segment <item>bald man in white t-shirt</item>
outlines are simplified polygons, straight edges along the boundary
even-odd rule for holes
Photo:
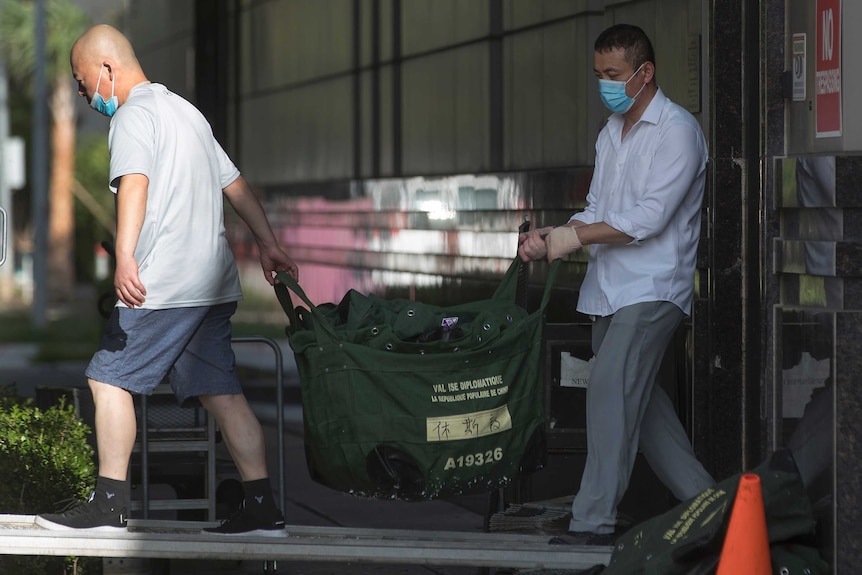
[[[230,320],[242,295],[236,264],[226,239],[223,218],[224,196],[250,228],[258,244],[264,277],[271,285],[280,270],[298,278],[298,266],[278,244],[259,201],[215,138],[206,119],[194,106],[161,84],[148,82],[129,42],[118,30],[102,24],[86,31],[71,48],[71,67],[80,94],[97,111],[109,117],[110,188],[116,195],[117,215],[115,291],[119,301],[109,320],[99,348],[85,372],[95,401],[99,472],[91,499],[64,513],[38,515],[36,523],[51,529],[124,530],[128,505],[127,470],[137,431],[132,394],[149,394],[167,376],[181,406],[203,405],[215,418],[244,483],[245,503],[239,511],[208,532],[223,534],[285,535],[284,518],[275,504],[265,462],[265,447],[261,426],[247,403],[234,370]]]

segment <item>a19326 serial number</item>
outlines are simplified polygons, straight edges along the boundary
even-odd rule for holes
[[[499,447],[492,450],[488,450],[484,452],[478,452],[457,457],[449,457],[443,469],[448,470],[466,467],[470,467],[486,465],[490,465],[503,459],[503,449]]]

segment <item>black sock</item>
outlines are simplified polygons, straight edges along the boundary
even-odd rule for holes
[[[97,478],[93,499],[102,509],[119,512],[128,506],[129,495],[127,482],[99,476]]]
[[[251,481],[244,481],[243,484],[246,509],[256,514],[270,515],[276,509],[269,477]]]

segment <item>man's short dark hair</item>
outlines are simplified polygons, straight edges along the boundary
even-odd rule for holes
[[[617,24],[603,31],[595,41],[594,50],[601,53],[618,49],[623,49],[625,54],[624,59],[636,70],[646,62],[651,62],[655,67],[655,57],[653,47],[646,33],[638,26],[627,24]]]

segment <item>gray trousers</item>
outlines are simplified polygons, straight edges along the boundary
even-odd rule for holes
[[[592,328],[592,345],[595,359],[586,396],[587,458],[579,490],[572,504],[571,531],[588,531],[601,534],[613,532],[616,524],[616,509],[628,486],[639,448],[659,479],[681,500],[689,499],[715,483],[694,454],[690,442],[667,394],[655,381],[667,347],[684,314],[676,305],[668,302],[647,302],[624,307],[611,316],[596,319]]]

